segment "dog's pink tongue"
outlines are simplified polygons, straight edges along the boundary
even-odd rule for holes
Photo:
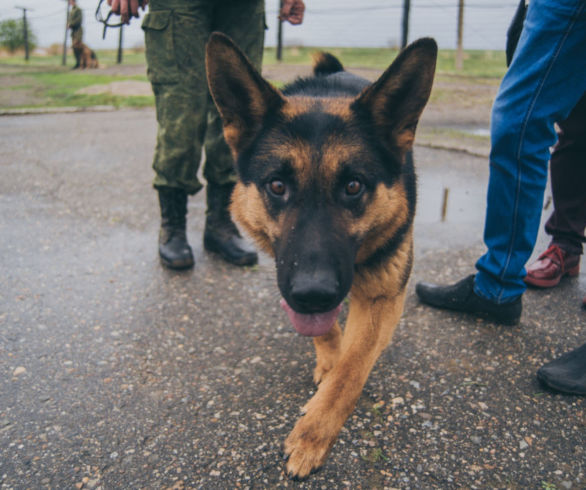
[[[315,337],[324,335],[329,332],[333,326],[338,315],[341,309],[341,304],[334,309],[328,312],[316,314],[302,314],[294,311],[283,298],[281,301],[281,307],[286,311],[291,322],[296,331],[302,335]]]

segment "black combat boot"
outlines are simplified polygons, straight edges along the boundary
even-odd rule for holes
[[[187,269],[194,265],[192,250],[187,241],[186,232],[187,194],[183,189],[166,187],[157,188],[161,212],[161,226],[159,236],[159,253],[161,261],[166,267],[173,269]]]
[[[206,220],[204,234],[204,246],[206,250],[217,253],[226,261],[233,264],[241,266],[253,265],[257,263],[258,257],[255,251],[249,248],[242,238],[237,228],[230,217],[229,209],[230,199],[234,186],[233,184],[223,185],[217,185],[208,183],[206,190],[207,196],[207,203]]]

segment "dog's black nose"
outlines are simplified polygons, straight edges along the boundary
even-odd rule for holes
[[[296,274],[291,283],[290,293],[291,305],[294,309],[299,309],[301,313],[320,313],[329,311],[335,308],[340,303],[339,294],[339,282],[332,272],[323,271],[325,272],[301,273]]]

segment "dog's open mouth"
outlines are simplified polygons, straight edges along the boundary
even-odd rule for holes
[[[296,312],[292,309],[284,299],[281,299],[280,305],[286,312],[295,330],[302,335],[315,337],[324,335],[328,333],[334,325],[342,306],[341,304],[329,312],[310,314],[304,314]]]

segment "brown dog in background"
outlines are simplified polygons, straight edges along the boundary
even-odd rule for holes
[[[94,51],[90,49],[87,45],[82,42],[75,42],[72,47],[75,57],[79,62],[79,68],[83,69],[90,68],[98,68],[99,66],[97,57]]]
[[[206,60],[209,88],[223,120],[225,137],[236,162],[239,180],[232,197],[232,214],[264,250],[275,257],[278,285],[283,298],[281,303],[298,333],[313,337],[317,359],[313,377],[319,387],[284,443],[288,474],[303,479],[323,464],[345,421],[354,408],[373,365],[390,340],[401,315],[413,256],[412,238],[416,196],[416,186],[412,150],[416,126],[432,89],[438,47],[432,39],[420,39],[404,49],[374,84],[344,71],[338,59],[323,52],[316,61],[313,77],[298,80],[279,91],[264,80],[233,42],[223,34],[213,33],[208,44]],[[344,332],[336,318],[347,294],[351,300]]]

